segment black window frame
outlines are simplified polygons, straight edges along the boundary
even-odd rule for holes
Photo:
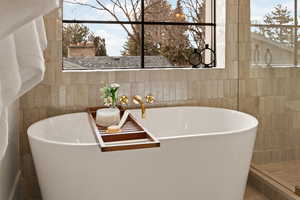
[[[177,67],[173,66],[165,68],[157,66],[158,67],[145,67],[145,25],[160,25],[183,26],[197,26],[210,27],[212,28],[211,35],[211,39],[210,43],[211,43],[210,49],[212,50],[213,55],[215,59],[209,67],[207,65],[196,67],[199,68],[212,68],[216,67],[217,60],[216,45],[216,0],[209,0],[212,4],[211,8],[212,16],[211,15],[212,21],[209,23],[179,22],[173,22],[151,21],[145,21],[144,16],[145,5],[144,4],[144,0],[141,0],[141,21],[113,21],[107,20],[109,21],[103,20],[67,20],[63,19],[63,13],[62,15],[62,26],[65,24],[115,24],[120,25],[124,24],[124,25],[128,24],[132,25],[133,24],[140,25],[141,27],[140,55],[141,59],[140,68],[119,68],[103,69],[99,69],[104,71],[109,70],[128,69],[126,70],[135,69],[190,69],[185,67]],[[79,69],[83,71],[90,69]],[[64,71],[63,64],[62,64],[62,68]],[[196,68],[191,65],[191,68]],[[63,2],[63,6],[64,8],[64,0]],[[67,69],[70,70],[72,69]]]

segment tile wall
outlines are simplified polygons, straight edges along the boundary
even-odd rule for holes
[[[238,0],[227,0],[226,31],[226,64],[225,69],[154,70],[148,71],[130,71],[108,72],[62,72],[61,53],[61,27],[60,10],[56,10],[45,17],[46,28],[49,41],[47,50],[45,52],[46,64],[47,68],[44,81],[24,96],[21,99],[21,108],[23,129],[20,136],[21,159],[23,174],[22,184],[24,199],[28,200],[41,198],[34,168],[26,131],[30,124],[46,118],[65,113],[84,111],[86,107],[103,105],[100,99],[99,88],[108,83],[117,82],[122,86],[120,94],[131,96],[138,94],[144,96],[151,93],[156,97],[157,101],[154,106],[195,105],[225,107],[223,108],[237,109],[238,85],[238,26],[237,22],[238,12]]]

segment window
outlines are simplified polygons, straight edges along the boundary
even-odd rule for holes
[[[300,53],[298,49],[299,47],[299,33],[300,27],[298,24],[299,16],[299,0],[270,0],[266,1],[258,0],[251,0],[251,45],[252,59],[251,57],[252,66],[267,67],[294,67],[298,66]]]
[[[216,44],[215,43],[216,34],[215,9],[215,0],[64,0],[63,9],[63,70],[94,70],[117,69],[163,68],[193,68],[207,67],[211,68],[216,66],[215,55]]]

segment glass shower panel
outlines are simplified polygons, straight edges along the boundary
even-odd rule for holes
[[[260,123],[257,136],[252,163],[252,168],[257,170],[262,174],[272,179],[283,187],[295,193],[295,188],[300,185],[300,68],[298,67],[300,62],[300,27],[297,20],[300,13],[300,0],[246,0],[245,4],[240,6],[240,13],[250,13],[250,17],[239,16],[240,26],[239,33],[241,38],[239,64],[239,110],[249,113],[257,117]]]
[[[300,67],[300,26],[297,26],[297,31],[296,44],[295,42],[297,50],[295,53],[295,54],[297,58],[297,67]]]
[[[293,67],[297,65],[297,49],[295,44],[297,40],[296,25],[297,25],[295,8],[296,4],[293,0],[271,0],[267,1],[255,0],[251,0],[251,48],[251,55],[252,53],[251,62],[252,66],[261,67]]]

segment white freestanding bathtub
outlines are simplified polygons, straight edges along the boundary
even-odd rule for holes
[[[172,107],[168,108],[160,108],[148,109],[146,113],[146,119],[140,119],[140,110],[132,110],[131,113],[154,135],[161,141],[161,147],[145,149],[110,152],[101,152],[95,141],[88,119],[88,113],[81,113],[69,114],[51,118],[35,123],[28,129],[28,133],[42,194],[44,200],[163,200],[242,200],[246,184],[258,123],[254,117],[240,112],[225,109],[201,107]]]

